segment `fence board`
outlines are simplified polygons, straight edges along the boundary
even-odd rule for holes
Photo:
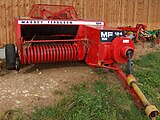
[[[157,7],[159,7],[160,7],[160,6],[158,6],[158,1],[156,0],[151,0],[153,1],[149,0],[149,8],[148,17],[149,15],[148,20],[148,28],[150,28],[151,29],[160,27],[160,26],[157,26],[160,21],[158,22],[156,21],[157,17],[159,17],[158,13],[159,15],[160,13],[157,12],[160,12],[160,11],[157,11]]]
[[[10,44],[13,40],[12,41],[13,37],[13,30],[12,32],[13,24],[13,5],[12,7],[13,3],[12,5],[12,0],[8,0],[7,3],[9,4],[6,4],[6,10],[7,8],[6,13],[7,14],[6,18],[7,32],[7,39]]]
[[[12,0],[12,19],[11,17],[12,21],[13,26],[12,24],[12,29],[13,36],[11,44],[12,43],[14,39],[14,41],[16,40],[14,38],[16,37],[15,32],[14,33],[13,31],[15,31],[15,23],[14,19],[18,17],[18,11],[17,13],[18,9],[18,3],[17,5],[18,1],[16,0]]]
[[[3,33],[2,25],[3,27],[3,23],[2,19],[3,15],[4,14],[0,14],[0,28],[1,26],[0,31],[0,46],[4,45],[3,44],[2,41],[4,41],[3,38],[4,37],[2,31]],[[0,10],[2,10],[3,5],[3,1],[0,1]],[[2,11],[0,12],[2,13]]]
[[[160,0],[158,1],[158,5],[157,10],[159,12],[156,12],[158,17],[157,18],[157,28],[160,28],[160,16],[159,18],[160,12]]]
[[[71,5],[73,4],[78,14],[79,18],[88,19],[93,19],[102,20],[106,21],[107,25],[110,26],[116,27],[117,26],[130,26],[128,25],[134,26],[138,23],[141,23],[146,24],[148,29],[160,29],[160,17],[158,16],[160,13],[160,0],[0,0],[0,12],[1,10],[0,19],[0,46],[2,46],[7,43],[13,43],[15,42],[15,38],[14,17],[22,16],[26,16],[31,8],[32,5],[36,3],[59,4]]]
[[[133,26],[134,26],[134,18],[135,14],[134,10],[136,6],[135,4],[135,0],[126,0],[121,3],[122,11],[124,12],[120,13],[122,17],[119,24],[121,24],[121,26],[130,26],[128,25]]]
[[[1,15],[2,13],[1,22],[1,28],[0,26],[1,30],[1,36],[0,34],[1,38],[2,38],[0,43],[2,44],[0,45],[3,45],[7,42],[6,33],[7,35],[6,31],[6,27],[7,29],[5,22],[6,20],[5,19],[6,13],[5,8],[6,4],[5,6],[5,1],[1,1]]]

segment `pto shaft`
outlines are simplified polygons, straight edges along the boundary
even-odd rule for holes
[[[156,107],[156,106],[150,104],[148,100],[147,100],[145,96],[140,89],[136,83],[136,79],[135,78],[131,73],[131,62],[130,57],[132,53],[133,52],[129,50],[127,51],[128,65],[128,70],[127,74],[128,72],[127,82],[130,87],[132,87],[142,102],[145,108],[145,112],[148,117],[153,120],[154,119],[156,119],[157,115],[158,117],[159,112],[157,108]]]
[[[159,112],[157,108],[155,107],[157,106],[151,105],[142,92],[136,83],[136,80],[134,76],[133,75],[129,75],[127,78],[127,82],[130,87],[133,87],[134,90],[142,102],[145,108],[146,115],[151,119],[156,119],[157,115],[158,117]]]

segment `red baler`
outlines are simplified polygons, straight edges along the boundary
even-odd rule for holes
[[[124,37],[124,34],[122,30],[109,27],[107,27],[105,21],[89,20],[83,20],[79,19],[73,7],[74,6],[57,5],[39,4],[35,4],[27,17],[18,17],[16,20],[16,48],[14,44],[8,44],[5,46],[6,58],[6,63],[7,69],[11,70],[15,69],[20,70],[20,65],[29,64],[51,63],[67,61],[79,61],[84,60],[89,66],[102,68],[113,69],[121,79],[124,85],[134,98],[136,105],[142,109],[145,109],[146,113],[149,118],[156,118],[159,112],[157,108],[149,103],[141,91],[139,90],[135,79],[131,73],[131,59],[134,53],[135,49],[134,44],[131,39]],[[128,63],[128,71],[127,75],[118,67],[117,63]]]

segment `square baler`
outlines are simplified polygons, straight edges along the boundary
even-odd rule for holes
[[[122,81],[122,82],[134,99],[136,104],[139,108],[144,109],[146,113],[149,118],[156,118],[159,112],[157,108],[149,103],[143,94],[138,87],[135,79],[131,72],[131,59],[134,53],[135,49],[134,44],[132,40],[124,36],[124,32],[120,29],[118,29],[106,26],[106,22],[97,20],[85,20],[79,19],[77,15],[73,6],[59,5],[35,4],[32,8],[27,17],[19,17],[15,19],[16,25],[16,31],[15,29],[16,37],[16,45],[12,44],[7,44],[5,47],[6,59],[6,63],[7,69],[12,70],[14,69],[19,70],[21,65],[28,64],[53,63],[57,62],[72,61],[79,61],[83,60],[90,66],[94,67],[98,67],[108,69],[113,69]],[[128,70],[127,74],[123,73],[121,69],[118,67],[118,63],[122,64],[127,62],[128,66]]]

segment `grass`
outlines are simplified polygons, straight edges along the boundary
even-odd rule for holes
[[[113,81],[112,85],[104,79],[103,75],[106,75],[103,73],[101,74],[103,78],[103,79],[95,81],[96,82],[90,83],[84,83],[71,86],[72,94],[67,96],[61,101],[56,105],[55,105],[48,107],[37,108],[34,112],[32,112],[29,119],[32,120],[148,120],[148,119],[145,114],[144,111],[140,110],[134,103],[132,98],[128,93],[124,91],[124,92],[120,91],[121,83],[120,85],[118,81]],[[134,64],[133,69],[133,73],[136,77],[138,79],[139,85],[141,89],[151,103],[156,104],[159,109],[160,109],[160,71],[160,51],[150,54],[146,55],[136,60],[133,60]],[[23,117],[16,117],[22,119],[20,120],[24,120],[27,118]],[[158,117],[158,120],[160,120],[160,117]],[[99,70],[98,74],[100,74]]]
[[[125,92],[119,93],[119,85],[111,86],[107,85],[104,81],[98,80],[93,83],[91,87],[84,83],[79,85],[73,86],[72,91],[73,89],[73,96],[69,96],[55,106],[51,107],[38,109],[34,112],[31,115],[31,120],[51,120],[49,119],[58,120],[128,120],[128,118],[132,118],[134,115],[129,111],[133,111],[134,104],[130,101],[131,97],[127,94]],[[140,110],[136,109],[135,112],[136,112],[136,116],[139,116],[140,120],[145,120],[143,119],[145,118],[141,117],[141,113]],[[139,112],[136,111],[138,110]]]

